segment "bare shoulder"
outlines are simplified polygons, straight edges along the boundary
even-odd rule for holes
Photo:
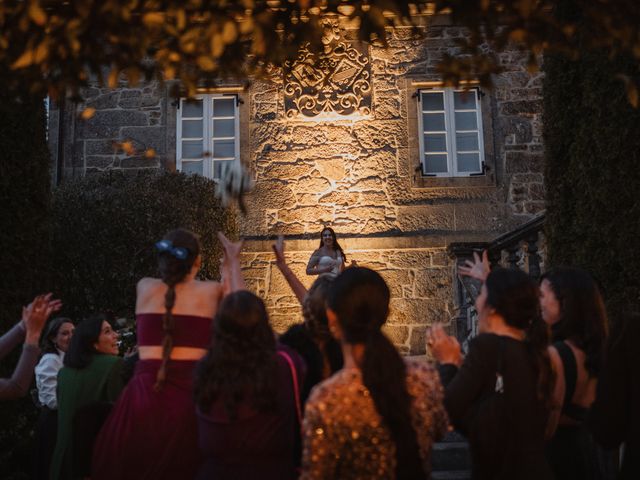
[[[322,253],[320,249],[315,249],[311,255],[311,258],[317,257],[321,256],[321,252]]]
[[[138,295],[143,294],[146,292],[153,290],[164,285],[161,279],[149,277],[144,277],[138,281],[137,285],[137,289]]]
[[[200,281],[201,280],[194,282],[194,287],[202,291],[211,292],[219,291],[222,287],[221,283],[217,281],[208,280]]]

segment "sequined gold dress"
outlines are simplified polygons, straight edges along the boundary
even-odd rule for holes
[[[395,447],[389,431],[383,424],[368,390],[363,384],[360,370],[356,368],[341,369],[334,375],[314,388],[306,405],[304,423],[304,443],[302,479],[395,479]],[[444,434],[448,423],[443,404],[443,392],[436,370],[425,362],[417,360],[407,360],[407,388],[413,399],[412,418],[425,468],[425,478],[430,470],[430,455],[433,442]]]

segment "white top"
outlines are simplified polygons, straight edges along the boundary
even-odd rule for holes
[[[64,352],[58,350],[58,354],[50,353],[45,354],[35,368],[35,374],[39,400],[41,404],[46,406],[51,409],[57,409],[57,378],[59,370],[63,367]]]
[[[326,255],[320,257],[318,263],[318,267],[325,267],[332,266],[332,270],[328,273],[334,275],[338,275],[340,272],[340,267],[343,262],[341,253],[337,251],[337,255],[335,259],[330,256]]]

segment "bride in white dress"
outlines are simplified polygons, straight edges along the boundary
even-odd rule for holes
[[[334,230],[329,227],[325,227],[321,233],[320,247],[312,253],[305,272],[309,275],[332,274],[334,277],[344,270],[346,260],[346,256],[343,251],[338,242]]]

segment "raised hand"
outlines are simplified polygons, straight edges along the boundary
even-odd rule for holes
[[[446,334],[441,324],[434,324],[427,332],[427,348],[439,363],[448,364],[453,364],[458,366],[462,364],[462,355],[460,345],[456,338]]]
[[[272,246],[276,259],[276,264],[279,266],[286,264],[284,253],[284,239],[283,235],[279,235],[277,240]]]
[[[243,245],[243,241],[242,239],[236,242],[230,241],[222,232],[218,232],[218,237],[221,242],[226,260],[229,261],[234,258],[238,258],[241,251]]]
[[[239,257],[243,244],[243,239],[236,242],[231,242],[222,232],[218,232],[218,237],[222,245],[224,253],[221,262],[221,271],[223,288],[224,294],[244,289],[245,285],[241,270]]]
[[[477,279],[484,282],[490,273],[490,267],[487,250],[483,250],[482,259],[477,252],[473,252],[474,261],[468,260],[464,261],[466,266],[459,266],[458,269],[460,275],[466,276]]]
[[[23,307],[22,316],[22,320],[26,330],[26,343],[34,345],[38,344],[40,335],[48,317],[54,311],[58,311],[62,303],[58,300],[51,300],[52,293],[36,296],[32,302],[27,306]]]

